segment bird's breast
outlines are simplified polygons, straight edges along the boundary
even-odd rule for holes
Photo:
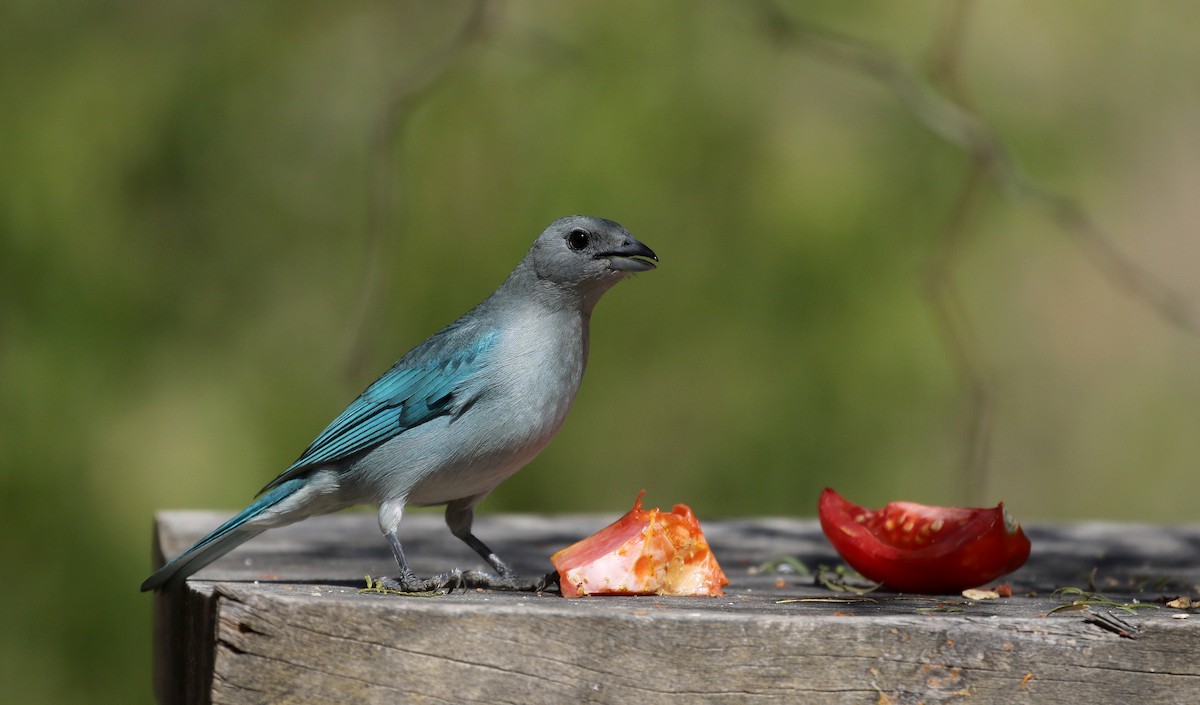
[[[534,458],[547,445],[560,428],[574,400],[586,365],[587,347],[587,321],[581,317],[555,319],[547,316],[528,316],[504,328],[479,375],[471,381],[467,405],[459,415],[444,417],[400,435],[394,446],[397,453],[387,458],[388,473],[382,491],[394,494],[403,489],[412,505],[439,504],[459,498],[486,494]]]
[[[507,329],[501,338],[496,357],[486,372],[497,418],[514,436],[545,444],[561,425],[574,400],[582,379],[587,357],[587,322],[577,315],[543,314],[529,316]]]

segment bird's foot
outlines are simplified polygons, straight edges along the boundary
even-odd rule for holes
[[[435,596],[447,594],[456,589],[465,589],[467,585],[463,571],[455,569],[428,579],[422,579],[411,573],[401,575],[397,578],[384,577],[374,578],[365,575],[367,587],[359,592],[373,592],[381,594],[393,594],[411,596]]]
[[[511,572],[497,576],[479,571],[466,571],[463,575],[465,587],[506,591],[535,592],[545,592],[550,588],[559,586],[559,576],[556,570],[533,579],[522,578]]]

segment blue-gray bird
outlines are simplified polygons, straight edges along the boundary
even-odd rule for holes
[[[451,532],[478,553],[499,576],[488,580],[493,587],[520,589],[543,583],[525,583],[471,531],[475,506],[502,482],[533,459],[559,430],[579,388],[588,356],[590,315],[596,302],[613,285],[631,273],[655,269],[656,254],[616,222],[593,217],[573,216],[556,220],[544,230],[502,285],[478,306],[407,353],[348,406],[285,471],[269,483],[254,502],[145,580],[142,591],[169,588],[264,530],[362,503],[379,506],[378,522],[399,567],[397,579],[384,579],[384,586],[406,592],[452,589],[463,584],[463,574],[455,570],[429,579],[419,579],[407,564],[398,531],[405,506],[446,505],[445,520]]]

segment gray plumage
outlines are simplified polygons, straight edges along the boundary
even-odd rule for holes
[[[259,499],[144,581],[142,591],[179,585],[186,577],[266,529],[359,504],[379,505],[379,523],[398,563],[400,575],[387,586],[406,591],[445,589],[464,583],[457,570],[422,581],[408,567],[397,532],[406,506],[447,505],[446,520],[451,531],[487,560],[500,577],[479,582],[517,589],[543,585],[523,582],[471,532],[474,507],[499,484],[534,458],[556,434],[573,402],[587,362],[591,311],[603,293],[629,273],[654,269],[655,254],[614,221],[574,215],[548,225],[502,285],[478,306],[407,353],[342,412],[293,464],[264,488]]]

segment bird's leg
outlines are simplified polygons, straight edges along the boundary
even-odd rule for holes
[[[390,532],[385,535],[401,572],[396,578],[384,577],[378,579],[378,586],[384,590],[406,593],[450,593],[456,588],[462,588],[466,585],[463,572],[455,569],[428,579],[422,579],[415,575],[408,564],[397,536],[394,532]]]
[[[463,574],[466,585],[470,587],[517,591],[541,592],[550,587],[558,584],[558,573],[553,571],[533,579],[522,579],[492,550],[471,532],[473,521],[473,507],[478,498],[469,498],[448,503],[445,516],[447,524],[452,534],[461,540],[485,560],[498,575],[493,576],[475,571],[469,571]]]
[[[456,569],[428,579],[421,579],[415,575],[408,563],[397,535],[397,529],[401,519],[404,505],[403,501],[391,500],[381,504],[379,516],[380,525],[392,551],[400,571],[396,578],[383,577],[378,580],[379,587],[385,590],[407,593],[446,593],[465,586],[463,573]]]
[[[459,537],[488,563],[499,576],[493,576],[476,571],[469,571],[463,574],[467,586],[503,590],[541,592],[552,586],[558,585],[558,573],[553,571],[533,579],[523,579],[472,533]]]

